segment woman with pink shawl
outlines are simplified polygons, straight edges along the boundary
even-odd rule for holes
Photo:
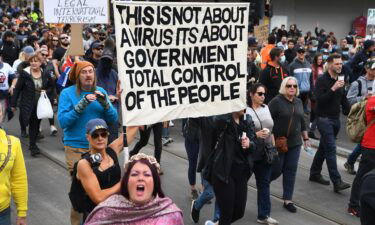
[[[121,185],[121,194],[112,196],[97,206],[86,219],[85,225],[97,225],[106,224],[119,225],[123,224],[130,225],[183,225],[182,211],[173,203],[171,199],[165,196],[161,188],[160,178],[158,172],[160,166],[154,157],[140,153],[131,157],[125,168],[125,173]]]

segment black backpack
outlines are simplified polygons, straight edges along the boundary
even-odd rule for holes
[[[74,166],[73,171],[71,175],[72,175],[72,181],[70,190],[69,194],[69,198],[74,209],[76,211],[83,213],[85,212],[87,208],[87,204],[89,197],[83,187],[80,181],[76,178],[77,172],[77,166],[79,161],[74,164]],[[86,154],[82,154],[81,158],[84,159],[88,159],[89,156],[90,158],[90,153],[84,153]]]

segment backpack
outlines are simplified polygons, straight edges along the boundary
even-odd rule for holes
[[[372,120],[367,126],[366,119],[366,108],[367,100],[364,100],[354,104],[351,109],[347,118],[347,124],[346,129],[348,137],[354,142],[356,143],[360,143],[362,139],[367,128],[375,122],[375,120]]]
[[[69,194],[69,198],[73,207],[75,211],[82,213],[86,212],[87,210],[87,202],[89,198],[80,181],[76,178],[77,172],[77,166],[79,161],[74,164],[74,166],[72,174],[72,181],[70,190]],[[90,155],[89,153],[86,153],[81,156],[81,159],[86,159],[91,156]]]

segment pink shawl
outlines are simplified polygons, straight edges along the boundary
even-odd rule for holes
[[[174,225],[183,225],[182,212],[168,197],[162,198],[157,197],[147,204],[141,206],[137,206],[121,195],[114,195],[98,205],[89,215],[86,220],[85,225],[99,225],[103,224],[130,225],[146,225],[152,224],[159,225],[163,224]]]

